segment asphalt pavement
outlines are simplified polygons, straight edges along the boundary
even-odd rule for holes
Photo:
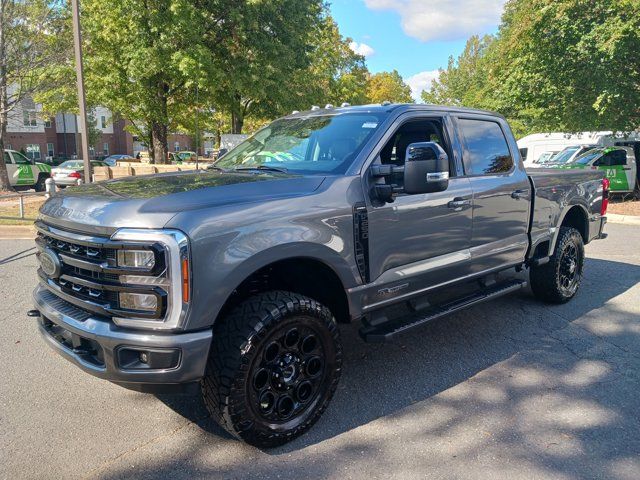
[[[608,239],[589,244],[584,283],[575,300],[559,307],[540,304],[525,290],[437,321],[388,344],[363,344],[358,337],[356,325],[341,328],[346,355],[340,386],[328,410],[310,432],[282,448],[261,451],[230,438],[210,420],[198,396],[155,396],[133,392],[87,375],[49,349],[39,337],[34,320],[26,317],[35,280],[36,262],[32,240],[1,240],[0,250],[0,478],[165,478],[398,479],[402,478],[587,479],[640,479],[640,226],[607,225]]]

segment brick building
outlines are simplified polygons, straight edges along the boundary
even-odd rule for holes
[[[5,148],[23,151],[27,156],[36,160],[42,160],[47,157],[76,158],[81,156],[79,120],[76,115],[68,113],[60,113],[49,119],[43,118],[40,105],[36,104],[31,100],[26,99],[9,114]],[[125,130],[126,121],[103,107],[97,107],[93,112],[100,135],[95,144],[90,146],[90,154],[92,158],[107,156],[113,154],[126,154],[134,156],[139,152],[148,149],[142,140]],[[170,134],[168,141],[168,147],[170,151],[192,150],[192,139],[186,134]],[[200,148],[200,153],[204,153],[204,148]]]

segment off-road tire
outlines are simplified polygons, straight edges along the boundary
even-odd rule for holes
[[[576,229],[568,227],[561,227],[554,252],[549,262],[543,265],[532,267],[530,273],[530,282],[533,293],[539,299],[549,303],[561,304],[567,302],[574,297],[578,290],[581,282],[584,265],[584,245],[582,237]],[[572,261],[574,266],[571,279],[567,287],[567,273],[571,271]],[[576,255],[574,259],[570,259],[573,251]]]
[[[230,434],[252,445],[262,448],[274,447],[290,441],[308,430],[318,419],[327,407],[337,387],[341,371],[342,349],[336,321],[327,307],[312,299],[299,294],[283,291],[271,291],[254,296],[246,300],[214,325],[213,340],[207,366],[207,372],[201,383],[204,402],[213,418]],[[268,403],[263,402],[264,390],[261,394],[256,380],[265,368],[269,349],[277,348],[279,355],[290,355],[289,349],[304,351],[299,342],[290,348],[286,346],[291,331],[297,329],[311,337],[316,336],[319,343],[316,347],[317,356],[322,358],[322,373],[317,375],[313,394],[305,403],[297,401],[298,385],[285,386],[285,391],[280,390],[272,392],[273,404],[279,405],[269,414],[277,416],[276,420],[264,418]],[[280,421],[280,404],[283,397],[293,398],[296,405],[290,418]],[[310,361],[300,353],[298,373],[303,384]],[[269,372],[266,390],[284,387],[280,384],[272,385],[278,375],[271,370],[277,366],[267,366]],[[293,388],[297,389],[295,394],[288,391]],[[304,410],[296,412],[299,407]]]

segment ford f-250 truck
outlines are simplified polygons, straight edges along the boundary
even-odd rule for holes
[[[329,404],[340,377],[343,348],[336,324],[359,321],[364,341],[381,342],[457,310],[521,289],[529,279],[534,294],[543,301],[562,303],[576,295],[583,273],[585,244],[603,236],[609,186],[601,171],[546,171],[527,175],[510,127],[502,116],[482,111],[432,106],[384,105],[318,109],[281,118],[253,135],[206,170],[127,178],[74,187],[51,197],[42,207],[36,224],[40,282],[33,293],[40,332],[50,346],[89,374],[147,393],[199,387],[210,413],[231,435],[263,448],[282,444],[309,429]]]

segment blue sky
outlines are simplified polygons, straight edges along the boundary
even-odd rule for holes
[[[450,55],[458,56],[462,51],[467,38],[474,34],[492,33],[496,31],[505,0],[331,0],[331,11],[340,28],[342,34],[353,39],[352,48],[365,56],[370,70],[376,72],[396,69],[411,86],[417,100],[422,89],[427,88],[439,68],[445,67]]]

